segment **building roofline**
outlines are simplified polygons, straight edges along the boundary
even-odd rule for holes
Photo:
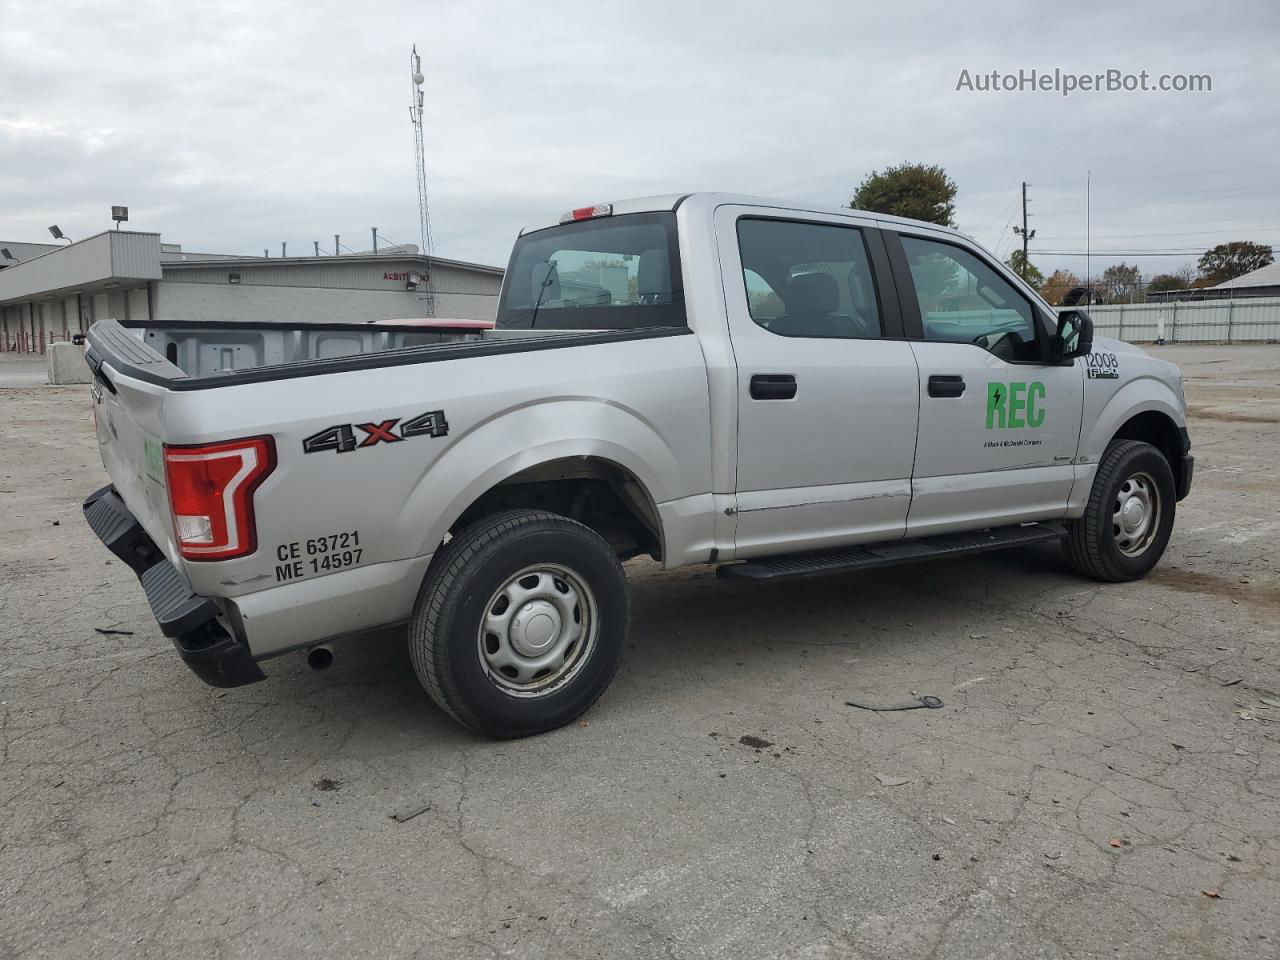
[[[154,236],[158,238],[160,234],[156,232],[107,229],[94,234],[89,235],[65,245],[53,246],[53,248],[35,256],[14,264],[10,268],[29,264],[49,256],[55,255],[105,235],[125,235]]]
[[[237,266],[330,265],[337,263],[363,263],[367,264],[412,261],[426,265],[446,266],[500,275],[506,271],[500,267],[434,256],[400,253],[382,254],[360,254],[282,257],[226,256],[217,256],[196,260],[164,260],[162,266],[165,270],[210,269]]]

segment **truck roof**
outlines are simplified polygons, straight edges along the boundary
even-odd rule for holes
[[[648,212],[669,211],[685,204],[702,206],[709,211],[719,206],[731,204],[831,215],[871,219],[886,223],[915,227],[925,227],[931,230],[965,237],[973,242],[973,238],[955,229],[932,223],[880,213],[841,207],[829,207],[779,199],[742,194],[707,192],[680,194],[668,194],[626,199],[612,202],[612,215]],[[562,222],[561,214],[527,226],[521,231],[520,235],[558,225]]]

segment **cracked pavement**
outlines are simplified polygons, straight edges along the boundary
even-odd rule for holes
[[[464,732],[433,707],[414,679],[402,638],[393,631],[342,643],[328,672],[310,672],[299,654],[266,663],[268,682],[225,692],[206,687],[187,671],[154,625],[137,580],[98,543],[80,517],[80,499],[106,480],[93,443],[87,387],[32,386],[29,361],[0,357],[0,856],[0,957],[369,957],[1080,958],[1280,957],[1280,506],[1280,346],[1154,348],[1184,366],[1198,474],[1163,562],[1145,582],[1102,586],[1070,574],[1054,546],[764,587],[716,580],[709,567],[671,573],[634,561],[632,648],[613,687],[579,724],[534,739],[496,744]],[[914,692],[941,696],[944,708],[877,715],[843,705],[848,697],[901,699]]]

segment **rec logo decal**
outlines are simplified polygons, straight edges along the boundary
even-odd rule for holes
[[[421,436],[442,437],[448,434],[448,424],[442,409],[426,412],[403,421],[399,418],[358,424],[340,424],[327,427],[305,438],[302,442],[304,454],[332,451],[340,454],[383,444],[390,444]],[[355,431],[360,431],[363,435],[358,437]],[[398,424],[399,432],[395,432]]]
[[[988,382],[986,413],[986,429],[999,429],[1038,428],[1043,424],[1046,412],[1043,405],[1046,398],[1046,391],[1043,382],[1036,381],[1031,383],[1021,382]]]

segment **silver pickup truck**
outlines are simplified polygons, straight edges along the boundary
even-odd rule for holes
[[[779,581],[1060,539],[1077,571],[1105,582],[1141,577],[1161,558],[1193,473],[1178,369],[1122,342],[1095,340],[1085,312],[1057,312],[972,239],[934,225],[850,210],[803,209],[750,197],[695,193],[581,207],[522,231],[514,247],[493,326],[457,323],[314,325],[97,322],[87,336],[98,440],[112,484],[90,495],[83,509],[95,533],[138,574],[161,629],[200,678],[223,687],[263,680],[262,660],[299,648],[318,666],[331,660],[330,640],[405,623],[414,667],[433,700],[466,726],[497,738],[529,735],[570,722],[601,696],[619,667],[630,617],[622,560],[647,553],[667,568],[713,563],[721,577]]]

